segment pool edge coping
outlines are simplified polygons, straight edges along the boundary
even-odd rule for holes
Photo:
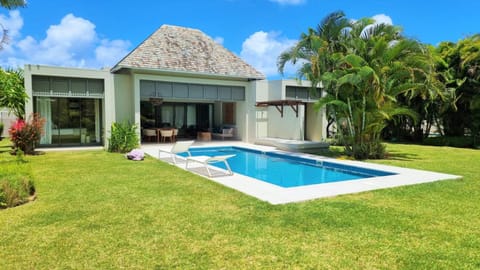
[[[272,152],[284,154],[291,156],[331,162],[343,165],[347,165],[396,173],[397,174],[386,176],[382,176],[360,179],[318,184],[296,187],[291,187],[285,188],[246,176],[236,173],[231,176],[209,177],[200,173],[190,170],[189,171],[220,184],[261,200],[274,204],[284,204],[338,196],[388,188],[418,184],[446,180],[454,180],[464,178],[460,176],[423,170],[406,168],[389,165],[350,160],[342,160],[310,154],[280,150],[273,147],[268,147],[238,142],[226,142],[218,145],[213,144],[209,145],[193,146],[191,148],[202,147],[207,147],[230,146],[247,148],[258,151]],[[143,151],[153,157],[159,159],[158,154],[158,149],[169,149],[170,145],[155,145],[153,146],[142,146]],[[173,164],[182,169],[186,170],[185,163]]]

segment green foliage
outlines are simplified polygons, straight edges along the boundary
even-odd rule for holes
[[[446,146],[464,148],[470,148],[474,146],[474,141],[472,136],[440,136],[438,137],[430,137],[426,138],[423,140],[423,144],[427,145],[438,146]]]
[[[8,178],[0,179],[0,208],[5,208],[14,207],[22,204],[29,201],[29,197],[35,194],[35,187],[33,181],[27,177],[12,177]]]
[[[0,122],[0,141],[2,139],[2,135],[4,130],[4,124]]]
[[[447,86],[453,90],[456,96],[455,105],[447,109],[441,117],[444,134],[450,136],[464,136],[466,132],[471,132],[473,136],[480,136],[480,60],[480,34],[478,34],[459,41],[458,43],[446,42],[441,43],[437,49],[437,53],[441,56],[437,69],[443,73],[443,80]]]
[[[25,0],[0,0],[0,5],[5,8],[9,9],[13,9],[19,7],[25,7],[27,3],[26,2]]]
[[[2,170],[0,172],[0,208],[5,208],[14,207],[29,201],[30,196],[35,195],[35,187],[31,173],[31,169],[24,159],[22,163],[10,156],[7,160],[0,161]]]
[[[10,139],[13,143],[14,149],[15,154],[18,150],[22,150],[22,154],[34,154],[36,145],[39,141],[43,132],[43,128],[46,120],[38,114],[34,113],[29,117],[28,121],[24,121],[23,119],[19,119],[13,124],[9,130]]]
[[[139,138],[137,132],[137,125],[126,122],[121,123],[113,123],[111,127],[111,136],[109,140],[109,144],[108,149],[109,152],[116,152],[125,153],[130,151],[139,146]]]
[[[4,70],[0,68],[0,107],[5,107],[9,109],[13,112],[16,117],[21,119],[25,118],[25,103],[28,98],[24,86],[24,79],[22,70]]]
[[[345,154],[353,157],[358,160],[373,159],[381,159],[385,158],[386,152],[386,146],[379,141],[370,141],[368,142],[354,144],[350,143],[345,145]]]

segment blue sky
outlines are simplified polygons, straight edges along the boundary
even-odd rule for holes
[[[470,35],[480,32],[480,21],[478,13],[480,9],[480,0],[459,0],[455,1],[439,0],[434,1],[410,0],[215,0],[136,1],[111,0],[103,1],[69,0],[30,0],[27,7],[11,11],[0,9],[0,24],[10,32],[10,43],[0,53],[0,67],[21,67],[25,64],[37,64],[92,68],[111,67],[163,24],[177,25],[199,29],[217,41],[271,78],[278,78],[275,64],[277,56],[283,51],[294,44],[297,38],[310,27],[314,27],[328,14],[334,11],[341,10],[345,12],[348,18],[355,19],[366,17],[374,17],[379,21],[402,26],[404,35],[435,45],[442,41],[456,41]]]

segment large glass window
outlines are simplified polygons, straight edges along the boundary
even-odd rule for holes
[[[44,127],[45,132],[40,141],[40,145],[55,145],[59,146],[74,145],[98,145],[102,143],[102,118],[101,99],[66,98],[44,97],[35,97],[35,111],[39,113],[42,117],[46,118],[46,123]]]
[[[179,130],[178,137],[195,137],[197,131],[211,129],[213,126],[213,104],[207,103],[194,104],[190,103],[166,103],[154,105],[150,100],[141,101],[141,128],[155,128],[174,127]]]

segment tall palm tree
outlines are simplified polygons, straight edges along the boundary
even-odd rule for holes
[[[317,80],[322,72],[329,71],[333,68],[333,61],[330,56],[336,52],[341,51],[343,47],[342,43],[348,29],[351,25],[351,21],[347,19],[342,11],[337,11],[326,16],[316,28],[309,28],[307,33],[302,33],[297,44],[288,50],[282,53],[278,58],[277,65],[280,73],[283,74],[286,63],[290,62],[293,64],[302,63],[297,73],[299,78],[305,78],[311,81],[314,87],[320,82]]]
[[[309,29],[308,34],[303,34],[301,39],[295,47],[281,55],[278,61],[280,72],[284,66],[285,62],[300,59],[305,61],[300,70],[303,75],[315,85],[321,81],[327,94],[317,104],[317,108],[328,105],[334,108],[339,129],[343,133],[346,145],[346,150],[350,152],[357,158],[378,158],[383,156],[384,150],[380,142],[381,132],[390,120],[402,115],[415,119],[415,113],[407,108],[398,106],[397,98],[401,96],[413,97],[418,95],[419,91],[424,91],[432,87],[434,80],[430,75],[434,70],[433,60],[429,57],[427,48],[416,41],[402,37],[398,27],[384,24],[376,24],[374,20],[367,18],[354,21],[346,19],[343,13],[329,15],[316,30]]]

